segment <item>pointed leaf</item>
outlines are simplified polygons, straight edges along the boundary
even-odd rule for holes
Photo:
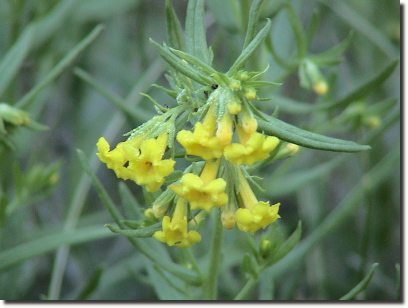
[[[259,274],[258,271],[258,266],[253,256],[247,253],[244,256],[242,263],[242,271],[245,273],[249,274],[253,279],[257,279]]]
[[[349,46],[351,42],[353,36],[353,32],[350,32],[350,33],[347,38],[337,45],[326,51],[321,53],[308,56],[307,58],[311,60],[316,64],[319,66],[331,65],[337,63],[339,59],[343,54]]]
[[[262,113],[263,119],[258,119],[258,130],[262,131],[268,135],[275,136],[283,140],[306,147],[310,148],[330,151],[347,152],[356,152],[370,149],[372,147],[365,145],[360,145],[354,142],[328,137],[307,131],[296,127]]]
[[[206,40],[206,37],[204,25],[204,0],[190,0],[188,3],[187,11],[185,28],[186,34],[186,52],[196,57],[209,65],[210,63],[211,56],[210,56]]]
[[[393,72],[399,62],[399,59],[393,61],[381,71],[377,75],[365,82],[343,98],[331,104],[321,104],[316,106],[316,109],[321,110],[328,109],[332,109],[332,108],[345,106],[350,103],[357,100],[361,99],[371,92],[374,88],[378,88]]]
[[[289,252],[293,250],[300,240],[302,233],[302,225],[301,221],[299,221],[296,229],[295,230],[284,243],[282,243],[276,253],[272,254],[270,258],[266,261],[267,266],[269,266],[277,262],[281,259],[285,257]]]
[[[185,46],[184,35],[180,22],[177,16],[175,11],[172,6],[172,1],[170,0],[166,0],[166,17],[167,33],[167,37],[169,42],[169,46],[173,47],[173,48],[181,50],[185,50]]]
[[[78,296],[76,300],[86,300],[97,288],[101,279],[104,268],[103,266],[98,266],[92,275],[88,280],[85,286],[81,292]]]
[[[33,88],[26,94],[16,103],[16,107],[22,108],[26,107],[33,101],[37,94],[41,91],[50,83],[57,77],[61,74],[63,70],[69,66],[83,50],[91,44],[99,35],[104,28],[102,25],[98,25],[93,29],[91,33],[86,36],[82,41],[61,60],[42,81]]]
[[[4,56],[0,64],[0,97],[1,97],[20,68],[25,58],[30,50],[31,45],[34,32],[34,28],[31,24],[25,28],[24,31],[13,45]]]
[[[256,31],[256,27],[258,22],[260,10],[263,0],[254,0],[252,2],[249,14],[248,24],[244,43],[243,48],[246,48],[250,42],[251,41],[252,41],[255,36]]]
[[[210,85],[214,83],[214,81],[199,72],[191,66],[183,61],[169,50],[169,49],[162,46],[150,39],[150,41],[159,53],[162,58],[171,66],[176,70],[193,80],[203,85]]]
[[[144,218],[143,214],[142,216],[141,208],[135,197],[133,196],[131,192],[127,186],[124,182],[120,182],[119,185],[119,193],[123,207],[129,219],[132,219],[139,220]]]
[[[228,76],[232,76],[235,73],[242,68],[243,68],[247,61],[254,53],[260,46],[262,44],[269,33],[271,28],[271,23],[269,19],[268,19],[266,24],[262,29],[245,49],[243,50],[241,54],[236,60],[232,66],[227,73]]]
[[[112,226],[108,224],[104,225],[108,228],[113,232],[116,233],[123,235],[127,237],[136,238],[145,238],[150,237],[157,231],[161,230],[162,226],[161,222],[160,222],[153,225],[136,230],[123,230]]]
[[[378,265],[378,263],[374,263],[371,267],[369,272],[368,273],[360,283],[355,286],[352,290],[342,297],[341,296],[340,300],[351,300],[355,298],[355,296],[366,289],[371,280]]]

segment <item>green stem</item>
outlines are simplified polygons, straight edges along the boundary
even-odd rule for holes
[[[222,241],[223,237],[223,228],[221,222],[221,211],[217,210],[214,215],[214,228],[213,233],[211,250],[210,255],[208,271],[203,284],[203,299],[208,300],[216,300],[217,294],[217,281],[220,262]]]
[[[258,280],[254,279],[252,276],[246,283],[244,286],[234,299],[235,300],[244,300],[251,289],[254,287]]]

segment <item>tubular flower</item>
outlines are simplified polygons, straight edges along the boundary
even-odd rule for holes
[[[146,185],[146,190],[150,192],[155,191],[164,183],[164,177],[172,172],[175,162],[173,159],[161,160],[167,145],[168,134],[163,132],[157,139],[153,138],[143,140],[142,136],[123,142],[119,143],[115,149],[111,151],[108,143],[103,137],[99,139],[97,145],[99,152],[97,154],[101,161],[106,163],[109,168],[114,170],[117,176],[125,180],[130,179],[134,181],[139,185]]]
[[[203,123],[197,122],[194,127],[194,132],[182,130],[177,134],[177,140],[186,150],[188,154],[202,157],[205,160],[210,160],[215,158],[219,158],[222,156],[224,147],[225,147],[215,135],[216,125],[216,118],[212,110],[212,106],[209,110]]]
[[[101,137],[97,143],[97,147],[100,152],[96,154],[102,162],[106,163],[108,168],[114,170],[115,174],[120,178],[126,180],[132,178],[132,172],[127,168],[125,166],[129,160],[129,152],[132,151],[132,156],[136,157],[140,155],[139,146],[142,140],[139,138],[135,138],[128,141],[119,143],[116,148],[110,151],[110,146],[105,138]],[[127,144],[129,149],[127,154],[124,149],[124,144]]]
[[[260,133],[255,132],[250,135],[244,132],[242,128],[238,126],[237,129],[239,137],[240,143],[234,143],[230,144],[226,147],[224,151],[224,155],[226,159],[234,164],[239,165],[246,165],[250,166],[254,163],[265,159],[269,157],[269,153],[279,144],[279,138],[272,136],[266,136]]]
[[[239,193],[243,202],[245,208],[241,208],[236,211],[235,215],[235,219],[239,229],[246,232],[253,234],[261,228],[265,228],[279,218],[278,212],[280,204],[269,205],[269,202],[258,201],[255,196],[247,181],[240,171],[239,178],[240,189]]]
[[[186,201],[181,198],[179,198],[176,205],[175,211],[172,218],[168,216],[164,216],[162,223],[162,231],[156,231],[153,235],[154,238],[171,246],[175,245],[182,248],[187,248],[201,240],[201,236],[198,232],[193,230],[189,231],[187,229],[187,206]]]
[[[129,163],[128,168],[132,173],[131,179],[135,181],[139,185],[145,185],[148,192],[152,192],[158,190],[165,180],[164,178],[172,172],[175,162],[173,159],[162,160],[163,155],[167,145],[168,137],[167,133],[160,134],[157,139],[152,138],[143,140],[140,146],[140,155],[129,158]],[[130,153],[134,150],[127,145],[124,145],[124,150],[126,153]]]
[[[217,127],[216,135],[220,143],[220,144],[225,145],[229,144],[231,142],[233,133],[233,129],[232,120],[230,114],[227,112],[225,112],[218,124],[218,129]]]
[[[180,183],[169,186],[176,194],[190,202],[191,210],[200,209],[210,212],[213,207],[220,207],[224,205],[228,202],[228,196],[225,192],[226,184],[225,180],[221,178],[215,178],[218,170],[219,160],[213,162],[207,161],[205,166],[200,176],[200,177],[191,173],[187,173],[181,178]]]

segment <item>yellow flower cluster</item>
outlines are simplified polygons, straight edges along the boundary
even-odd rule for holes
[[[249,166],[266,159],[280,142],[278,138],[257,133],[257,122],[249,108],[247,101],[256,99],[256,91],[252,88],[242,88],[238,80],[231,82],[229,87],[219,88],[213,92],[214,96],[208,99],[208,108],[202,121],[196,122],[192,131],[180,130],[175,138],[185,149],[187,154],[201,157],[205,161],[201,173],[191,172],[183,174],[179,180],[167,187],[148,212],[158,218],[162,218],[162,230],[154,232],[154,238],[171,246],[188,247],[202,240],[200,234],[193,230],[188,231],[188,218],[195,209],[210,213],[213,208],[221,209],[221,221],[224,228],[231,229],[236,225],[241,230],[252,234],[261,228],[265,228],[279,218],[279,204],[269,205],[269,203],[257,200],[244,174],[244,165]],[[99,158],[122,179],[129,179],[145,187],[148,192],[158,191],[168,175],[174,170],[175,159],[162,159],[169,143],[169,135],[167,131],[153,138],[146,137],[151,132],[140,130],[136,136],[120,143],[112,151],[105,138],[100,138],[97,144]]]
[[[260,133],[256,132],[257,122],[253,117],[244,118],[243,124],[237,124],[236,127],[239,143],[231,143],[234,131],[234,126],[231,117],[233,116],[228,112],[224,113],[220,121],[216,122],[216,116],[213,111],[215,107],[211,106],[208,111],[203,123],[199,122],[195,124],[193,132],[183,130],[178,133],[177,138],[178,142],[186,149],[187,154],[199,156],[206,160],[217,158],[224,156],[227,160],[236,165],[246,165],[250,166],[254,163],[266,159],[271,151],[274,150],[279,143],[279,138],[272,136],[266,136]]]
[[[163,183],[166,176],[170,174],[174,169],[175,160],[171,159],[162,160],[168,141],[168,133],[163,133],[156,138],[145,139],[141,136],[120,143],[111,151],[108,143],[102,136],[97,143],[97,147],[99,151],[98,156],[102,162],[106,163],[108,168],[113,169],[117,176],[125,180],[130,179],[140,185],[145,185],[147,191],[152,192],[158,190]]]

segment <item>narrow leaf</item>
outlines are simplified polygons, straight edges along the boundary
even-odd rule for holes
[[[391,75],[398,64],[399,63],[399,59],[393,61],[381,71],[377,75],[365,82],[353,91],[345,96],[345,97],[331,104],[321,104],[315,107],[319,110],[330,109],[335,107],[339,107],[344,106],[354,101],[361,99],[371,92],[373,89],[377,88]]]
[[[96,268],[96,269],[92,275],[87,282],[85,286],[81,292],[78,296],[76,300],[86,300],[97,288],[99,284],[102,274],[104,270],[104,267],[100,266]]]
[[[185,50],[185,46],[184,35],[179,19],[177,17],[175,10],[173,9],[171,0],[166,0],[166,17],[167,33],[167,37],[169,42],[169,46],[179,50]]]
[[[72,245],[87,242],[93,240],[105,238],[115,235],[100,225],[96,226],[89,226],[80,228],[67,232],[63,231],[55,232],[51,232],[51,233],[7,249],[0,252],[0,270],[19,263],[19,262],[39,256],[48,252],[53,251],[59,247],[66,245]]]
[[[178,57],[175,54],[171,53],[169,49],[161,46],[154,41],[150,39],[150,41],[159,53],[162,58],[171,66],[176,70],[195,81],[203,85],[210,85],[214,83],[213,80],[205,76],[189,65],[184,62]]]
[[[370,149],[372,147],[365,145],[360,145],[354,142],[324,136],[301,129],[269,116],[265,114],[262,114],[267,121],[258,118],[258,130],[262,131],[267,134],[298,145],[310,148],[330,151],[347,152],[356,152]]]
[[[371,267],[369,272],[368,273],[361,282],[356,285],[352,290],[342,297],[341,296],[340,300],[351,300],[355,298],[355,296],[367,288],[368,285],[371,280],[378,265],[378,263],[374,263]]]
[[[301,221],[299,221],[296,229],[295,230],[284,243],[282,243],[276,253],[272,255],[270,259],[266,261],[266,266],[269,266],[277,262],[284,257],[291,251],[293,250],[300,240],[302,233],[302,225]]]
[[[20,68],[25,58],[30,50],[31,45],[34,31],[34,26],[30,25],[25,28],[24,32],[20,35],[18,39],[3,57],[0,63],[0,97],[3,96],[4,92],[7,88],[12,80],[15,76]]]
[[[337,45],[326,51],[318,54],[308,56],[307,58],[311,60],[319,66],[330,65],[334,63],[337,63],[339,58],[340,58],[349,46],[352,40],[353,34],[351,31],[347,38]]]
[[[242,52],[241,54],[236,60],[232,66],[227,73],[228,77],[232,75],[242,68],[243,68],[247,61],[254,53],[260,46],[264,41],[267,36],[268,35],[271,28],[271,23],[269,19],[268,19],[266,24],[262,29],[251,42]]]
[[[117,233],[123,235],[127,237],[136,238],[145,238],[150,237],[157,231],[161,230],[162,226],[161,222],[160,222],[153,225],[137,230],[122,230],[112,226],[108,224],[105,224],[105,227],[109,228],[112,232]]]
[[[253,39],[255,36],[256,28],[259,17],[260,10],[263,0],[253,0],[252,3],[249,14],[248,24],[244,43],[243,48],[246,48]]]
[[[123,207],[124,208],[127,215],[125,215],[131,219],[139,220],[144,218],[141,212],[141,209],[138,202],[137,201],[134,197],[129,189],[124,182],[120,182],[119,185],[119,192],[121,200]]]
[[[170,48],[170,50],[181,58],[185,60],[189,64],[193,66],[202,72],[207,75],[218,74],[219,74],[216,70],[199,59],[187,53],[177,50]]]
[[[69,66],[78,55],[96,39],[104,28],[105,27],[101,25],[97,25],[90,34],[86,37],[72,50],[59,62],[43,80],[20,99],[16,104],[17,107],[22,108],[26,107],[33,101],[37,94],[41,91],[59,75],[61,74],[63,70]]]
[[[211,56],[210,56],[206,40],[206,37],[204,25],[204,0],[190,0],[188,3],[187,11],[185,28],[186,34],[186,52],[196,57],[209,65],[210,63]]]
[[[258,277],[258,267],[255,260],[253,256],[247,253],[244,256],[242,263],[242,271],[245,273],[249,274],[252,278],[257,279]]]
[[[77,153],[82,167],[87,174],[90,178],[101,200],[114,220],[121,228],[125,226],[123,224],[121,221],[124,219],[105,189],[102,184],[96,176],[88,162],[85,155],[83,151],[77,149]]]

